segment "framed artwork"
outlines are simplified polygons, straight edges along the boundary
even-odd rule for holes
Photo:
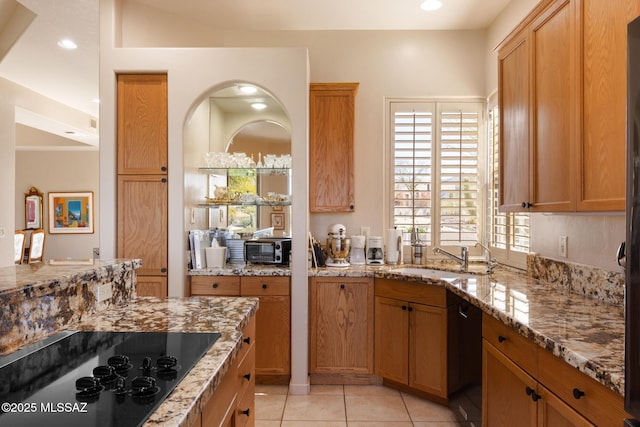
[[[25,193],[25,229],[36,229],[43,228],[43,194],[35,187],[31,187],[27,193]]]
[[[49,215],[49,234],[90,234],[94,232],[93,213],[93,192],[76,192],[56,193],[50,192],[48,209]]]
[[[271,224],[274,228],[276,230],[284,230],[284,213],[271,213]]]

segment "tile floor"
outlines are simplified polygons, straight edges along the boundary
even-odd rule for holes
[[[287,386],[256,385],[256,427],[417,427],[462,427],[480,426],[480,390],[477,386],[456,395],[451,404],[451,408],[466,407],[467,422],[456,421],[455,413],[450,408],[380,385],[363,386],[357,385],[312,385],[310,395],[287,395]]]

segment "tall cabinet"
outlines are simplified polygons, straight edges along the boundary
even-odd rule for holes
[[[168,156],[167,133],[168,112],[167,105],[167,74],[119,74],[117,80],[117,256],[123,258],[142,258],[142,267],[138,271],[137,295],[166,297],[168,293],[167,284],[168,254],[168,213],[167,160]]]
[[[351,212],[355,210],[354,173],[354,158],[355,98],[359,83],[312,83],[310,87],[309,126],[309,208],[311,212]]]
[[[501,170],[500,191],[501,209],[505,211],[561,212],[584,211],[621,211],[625,208],[626,30],[628,22],[640,14],[640,4],[635,0],[542,0],[505,41],[498,47]]]

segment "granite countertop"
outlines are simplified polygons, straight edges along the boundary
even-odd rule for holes
[[[500,321],[589,376],[619,394],[624,396],[624,308],[622,303],[616,303],[591,297],[588,292],[579,293],[564,286],[557,286],[529,277],[519,270],[497,267],[490,277],[483,271],[487,268],[482,264],[471,264],[469,271],[475,274],[469,278],[457,278],[441,280],[422,275],[389,272],[395,269],[417,267],[438,269],[459,272],[459,267],[451,263],[435,261],[423,266],[353,266],[345,269],[329,268],[311,269],[308,276],[369,277],[413,281],[444,286],[451,291]],[[591,276],[581,273],[574,276],[573,281],[593,281]],[[574,288],[580,288],[579,284],[573,283]],[[601,286],[609,286],[606,281]]]
[[[241,345],[241,330],[255,313],[258,307],[258,298],[224,297],[199,297],[159,299],[151,297],[138,297],[121,306],[101,313],[83,323],[74,325],[74,329],[89,331],[115,331],[119,332],[132,331],[163,332],[218,332],[222,335],[211,348],[145,423],[144,426],[191,426],[234,360]]]

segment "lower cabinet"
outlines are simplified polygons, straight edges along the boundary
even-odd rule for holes
[[[628,416],[623,409],[623,398],[552,354],[536,345],[502,323],[487,315],[483,315],[483,326],[482,425],[500,427],[514,425],[514,420],[518,420],[518,426],[610,426],[623,425],[623,420]]]
[[[312,375],[312,382],[331,383],[332,375],[336,383],[355,382],[357,376],[372,376],[374,369],[374,323],[373,318],[374,306],[373,302],[374,290],[374,279],[366,278],[314,277],[310,279],[309,301],[310,327],[309,371]],[[363,382],[364,377],[360,377]]]
[[[255,297],[259,298],[259,309],[256,315],[256,379],[258,383],[271,384],[289,384],[291,369],[291,337],[290,277],[282,276],[190,276],[191,296],[232,296]]]
[[[385,384],[422,392],[434,400],[444,403],[448,401],[449,395],[464,386],[480,378],[480,330],[478,321],[464,322],[479,317],[474,308],[468,305],[441,286],[383,279],[375,279],[375,373],[385,379]],[[459,333],[464,330],[468,331],[467,340],[461,340]],[[459,316],[459,312],[466,316]]]
[[[152,296],[160,298],[166,298],[168,294],[167,283],[167,278],[163,276],[137,276],[136,292],[137,296]]]
[[[255,425],[255,349],[256,320],[255,318],[242,330],[242,347],[236,359],[209,400],[202,408],[200,424],[196,420],[196,424],[205,427],[242,427]]]

